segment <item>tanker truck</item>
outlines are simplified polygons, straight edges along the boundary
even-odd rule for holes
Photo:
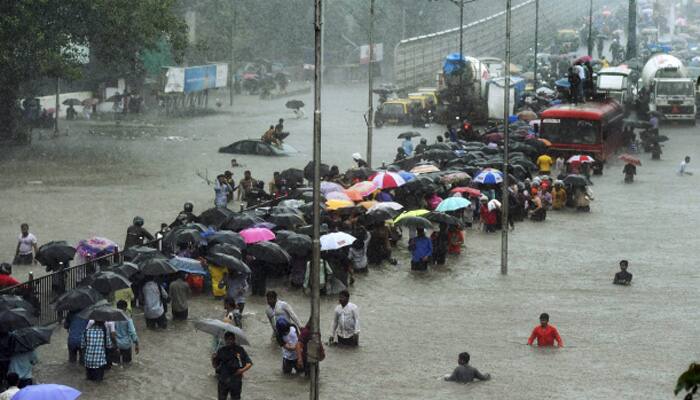
[[[680,60],[668,54],[658,54],[651,57],[644,66],[640,81],[640,102],[647,105],[649,113],[655,111],[663,115],[666,120],[688,121],[695,125],[696,106],[695,101],[694,81],[688,76],[686,68]]]
[[[485,96],[486,86],[486,81],[489,77],[488,67],[477,58],[462,56],[458,53],[453,53],[446,58],[442,69],[438,74],[438,96],[441,103],[438,107],[438,122],[447,123],[458,122],[465,118],[473,122],[485,122],[488,115],[488,110]]]

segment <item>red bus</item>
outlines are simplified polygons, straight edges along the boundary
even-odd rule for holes
[[[613,155],[623,144],[623,129],[624,109],[619,103],[613,100],[608,100],[603,102],[590,102],[579,104],[564,104],[555,106],[545,110],[541,114],[540,129],[540,137],[546,139],[552,143],[549,149],[554,153],[559,153],[568,156],[576,154],[586,154],[592,156],[597,161],[593,166],[594,173],[601,174],[603,163]]]

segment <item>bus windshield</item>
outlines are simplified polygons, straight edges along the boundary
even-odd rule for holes
[[[541,136],[553,143],[570,144],[599,144],[598,132],[599,122],[595,121],[568,119],[546,120],[543,120]]]
[[[691,82],[671,82],[657,81],[656,90],[658,95],[694,95],[694,90],[693,86]]]

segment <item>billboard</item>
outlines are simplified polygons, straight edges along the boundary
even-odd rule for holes
[[[184,92],[187,93],[197,92],[216,87],[216,79],[217,75],[216,70],[216,65],[207,65],[203,66],[189,67],[185,69],[184,80]]]
[[[170,67],[166,73],[166,82],[164,90],[165,93],[180,93],[184,91],[185,73],[185,68],[174,67]]]
[[[189,93],[200,92],[208,89],[228,87],[228,64],[222,63],[201,66],[187,67],[168,67],[165,75],[166,79],[164,90],[165,93]]]

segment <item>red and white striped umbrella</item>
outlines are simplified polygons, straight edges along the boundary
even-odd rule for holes
[[[567,160],[567,163],[591,163],[595,162],[595,159],[587,155],[574,155]]]
[[[406,183],[404,179],[397,173],[387,171],[385,172],[380,172],[373,176],[370,180],[380,189],[390,189],[402,186]]]

